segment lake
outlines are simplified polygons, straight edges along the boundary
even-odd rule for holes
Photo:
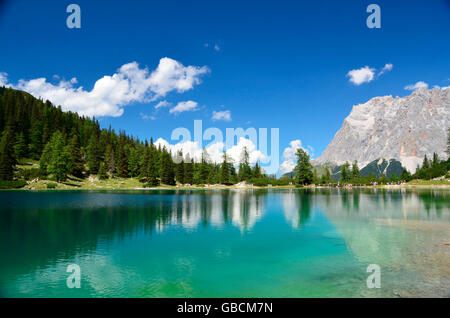
[[[102,191],[44,191],[40,192],[0,191],[0,297],[7,297],[450,297],[450,190],[322,189],[272,189],[268,190]],[[66,282],[70,274],[66,272],[69,264],[77,264],[81,271],[81,288],[68,288]],[[371,263],[380,267],[380,288],[367,288],[368,269]]]

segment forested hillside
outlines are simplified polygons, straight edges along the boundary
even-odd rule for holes
[[[259,164],[250,167],[248,152],[244,150],[238,172],[225,154],[221,164],[212,163],[208,158],[207,151],[203,151],[202,159],[195,162],[186,154],[181,153],[171,154],[166,148],[156,147],[152,139],[143,141],[128,135],[123,131],[116,132],[112,129],[101,129],[97,120],[79,116],[72,112],[63,112],[61,107],[56,107],[49,102],[37,99],[25,92],[3,87],[0,87],[0,130],[1,134],[0,151],[0,180],[29,180],[39,177],[62,182],[70,176],[81,178],[95,175],[102,179],[118,177],[138,177],[145,185],[154,186],[161,184],[169,185],[182,184],[213,184],[217,183],[230,184],[249,179],[257,180],[264,177]],[[39,160],[39,168],[18,169],[17,165]]]

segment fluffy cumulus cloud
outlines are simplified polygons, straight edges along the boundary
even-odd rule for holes
[[[347,77],[349,77],[349,81],[354,84],[358,86],[364,83],[368,83],[374,80],[376,76],[378,77],[382,75],[387,72],[391,71],[393,68],[393,64],[389,63],[388,63],[377,73],[377,69],[366,66],[362,67],[362,68],[350,70],[347,74]]]
[[[249,159],[251,164],[254,164],[258,161],[262,161],[267,159],[267,156],[257,149],[256,145],[249,139],[241,137],[236,145],[234,145],[226,150],[227,155],[235,165],[238,165],[245,146],[249,154]],[[181,150],[182,150],[185,157],[188,153],[190,158],[194,158],[197,162],[201,159],[203,148],[195,141],[180,142],[175,144],[171,144],[167,141],[159,137],[155,143],[156,146],[165,147],[174,154]],[[226,145],[222,142],[216,142],[205,147],[208,157],[208,161],[216,163],[221,163],[223,160],[223,152]]]
[[[294,140],[289,143],[289,147],[285,148],[283,152],[283,157],[284,161],[281,163],[280,168],[280,172],[282,173],[286,173],[291,172],[295,168],[296,162],[296,151],[300,148],[304,150],[308,153],[310,154],[313,149],[310,145],[306,150],[302,145],[302,144],[301,140],[297,139],[298,140]]]
[[[177,114],[188,111],[194,111],[198,110],[198,103],[194,101],[188,100],[190,101],[184,101],[180,102],[175,106],[169,110],[170,113]]]
[[[413,91],[418,88],[424,88],[422,87],[428,88],[428,83],[421,81],[416,82],[415,84],[411,84],[404,87],[405,90],[409,90]]]
[[[350,78],[349,81],[356,85],[362,85],[360,84],[371,82],[374,78],[376,69],[366,66],[359,69],[355,69],[348,72],[347,75]]]
[[[212,120],[215,121],[221,121],[219,120],[227,121],[231,121],[231,112],[228,110],[224,110],[226,111],[213,111]]]
[[[209,72],[209,67],[186,66],[175,60],[166,57],[159,60],[159,64],[155,70],[151,71],[147,68],[141,68],[136,61],[123,65],[112,75],[106,75],[96,81],[92,90],[85,90],[82,86],[76,87],[77,81],[74,77],[70,81],[62,80],[55,84],[48,82],[45,77],[28,80],[20,79],[17,84],[7,83],[6,73],[0,73],[0,84],[27,91],[36,97],[50,100],[54,104],[62,106],[63,110],[70,110],[86,116],[122,116],[124,107],[132,103],[156,100],[165,96],[170,92],[176,92],[181,93],[192,89],[201,82],[200,77]]]

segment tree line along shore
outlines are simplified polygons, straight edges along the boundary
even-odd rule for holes
[[[335,186],[340,185],[374,185],[406,182],[416,179],[433,179],[448,175],[450,160],[442,161],[435,154],[431,161],[425,156],[422,166],[412,175],[406,170],[399,176],[360,176],[357,161],[351,165],[347,163],[341,166],[340,181],[332,180],[329,167],[325,167],[324,172],[320,174],[311,164],[309,154],[300,148],[296,151],[297,163],[291,176],[285,175],[279,178],[273,175],[267,175],[258,163],[250,164],[248,151],[244,147],[239,163],[234,163],[224,151],[221,164],[211,161],[206,150],[202,151],[201,158],[194,159],[180,151],[173,153],[150,140],[140,140],[121,131],[117,133],[110,127],[101,129],[97,119],[81,116],[72,112],[63,112],[61,107],[55,107],[51,102],[38,99],[25,92],[0,86],[0,188],[7,189],[100,188],[118,189],[129,188],[180,187],[193,188],[216,187],[296,187],[315,185]]]

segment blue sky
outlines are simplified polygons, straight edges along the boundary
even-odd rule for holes
[[[354,105],[381,95],[405,96],[411,93],[404,87],[422,80],[430,85],[450,86],[450,0],[422,1],[330,1],[151,1],[30,1],[18,0],[7,2],[0,10],[0,72],[7,72],[7,82],[16,85],[20,79],[29,80],[43,77],[56,86],[60,80],[78,79],[71,87],[91,91],[98,79],[115,74],[121,66],[134,61],[151,72],[157,68],[161,58],[167,57],[186,66],[207,67],[209,71],[196,76],[197,82],[184,91],[170,90],[163,96],[130,101],[123,109],[123,114],[117,117],[105,116],[99,118],[102,126],[112,125],[116,130],[120,128],[140,138],[159,137],[169,140],[172,129],[182,126],[193,130],[193,119],[203,119],[203,127],[256,127],[280,127],[280,153],[291,141],[299,139],[305,147],[310,144],[316,157],[324,150]],[[66,6],[76,2],[81,8],[81,29],[66,28]],[[374,80],[358,85],[350,82],[348,72],[365,66],[374,69]],[[372,2],[381,7],[381,29],[369,29],[366,25],[366,8]],[[174,114],[169,109],[184,101],[196,101],[198,110]],[[213,112],[228,110],[232,121],[215,121],[211,119]],[[163,99],[172,105],[155,111],[154,106]],[[378,77],[380,70],[389,62],[393,68]]]

